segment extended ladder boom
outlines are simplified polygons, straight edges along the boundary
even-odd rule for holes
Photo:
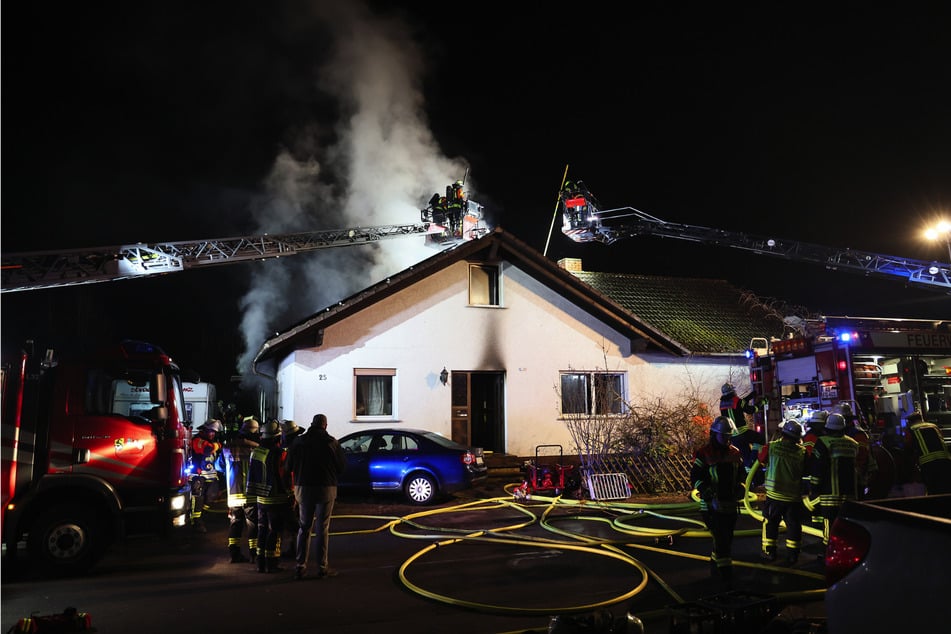
[[[783,258],[794,261],[804,261],[822,265],[831,270],[843,270],[891,278],[899,277],[912,284],[926,288],[951,293],[951,264],[926,261],[841,248],[835,248],[795,241],[775,239],[705,227],[667,222],[630,207],[601,211],[584,199],[574,205],[563,204],[564,221],[563,234],[578,242],[601,242],[608,245],[618,240],[641,235],[681,239],[711,245],[724,246]]]
[[[426,234],[440,229],[425,223],[328,230],[278,235],[266,235],[177,242],[146,243],[86,249],[3,254],[1,293],[102,282],[175,272],[197,267],[288,256],[320,249],[370,243],[385,239]]]

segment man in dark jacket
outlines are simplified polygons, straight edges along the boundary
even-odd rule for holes
[[[329,567],[329,527],[337,492],[338,477],[343,471],[346,465],[345,455],[337,440],[327,433],[327,417],[323,414],[316,414],[308,431],[297,438],[288,450],[287,463],[292,474],[294,493],[299,509],[299,526],[296,548],[296,567],[295,578],[299,580],[305,576],[310,552],[310,536],[313,531],[317,546],[318,578],[337,576],[337,571]]]
[[[744,495],[745,472],[740,451],[731,445],[732,434],[735,430],[732,420],[724,416],[718,416],[711,425],[709,442],[696,451],[690,475],[691,481],[699,494],[701,516],[713,539],[713,552],[711,556],[711,565],[714,573],[718,575],[727,589],[732,589],[733,577],[732,544],[738,516],[738,502]]]

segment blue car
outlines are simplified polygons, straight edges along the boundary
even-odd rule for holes
[[[410,503],[418,505],[430,504],[437,499],[471,487],[488,477],[482,449],[463,446],[436,433],[424,430],[399,428],[367,430],[347,435],[338,440],[347,457],[347,466],[339,481],[339,487],[343,490],[371,491],[375,493],[403,493]]]

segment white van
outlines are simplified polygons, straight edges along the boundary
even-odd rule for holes
[[[185,401],[185,420],[195,427],[218,415],[216,405],[217,401],[215,385],[207,382],[192,383],[187,381],[182,383]]]

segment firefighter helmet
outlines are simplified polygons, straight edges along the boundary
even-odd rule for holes
[[[280,423],[282,433],[285,435],[294,434],[300,431],[300,429],[293,420],[285,420]]]
[[[721,395],[725,396],[735,392],[734,386],[730,383],[724,383],[721,388]]]
[[[275,438],[280,436],[280,425],[276,419],[272,419],[265,424],[262,429],[261,434],[262,439],[268,439]]]
[[[258,433],[260,429],[260,425],[258,421],[252,417],[249,417],[244,420],[240,429],[240,433],[245,434],[254,434]]]
[[[223,431],[223,426],[221,422],[216,419],[210,419],[197,428],[200,430],[204,430],[219,433]]]
[[[827,420],[829,416],[829,412],[825,410],[820,410],[812,412],[812,413],[808,420],[809,427],[819,426],[820,427],[825,425]]]
[[[836,410],[847,419],[851,418],[853,416],[853,412],[851,406],[847,403],[841,403],[837,406]]]
[[[832,431],[840,431],[845,429],[845,419],[840,413],[834,413],[827,416],[825,423],[825,429]]]
[[[802,438],[802,428],[798,420],[790,419],[785,421],[781,429],[781,433],[786,436],[793,437],[797,439]]]
[[[734,423],[728,418],[724,416],[717,416],[711,425],[710,432],[712,434],[718,434],[722,433],[731,435],[736,429]]]

